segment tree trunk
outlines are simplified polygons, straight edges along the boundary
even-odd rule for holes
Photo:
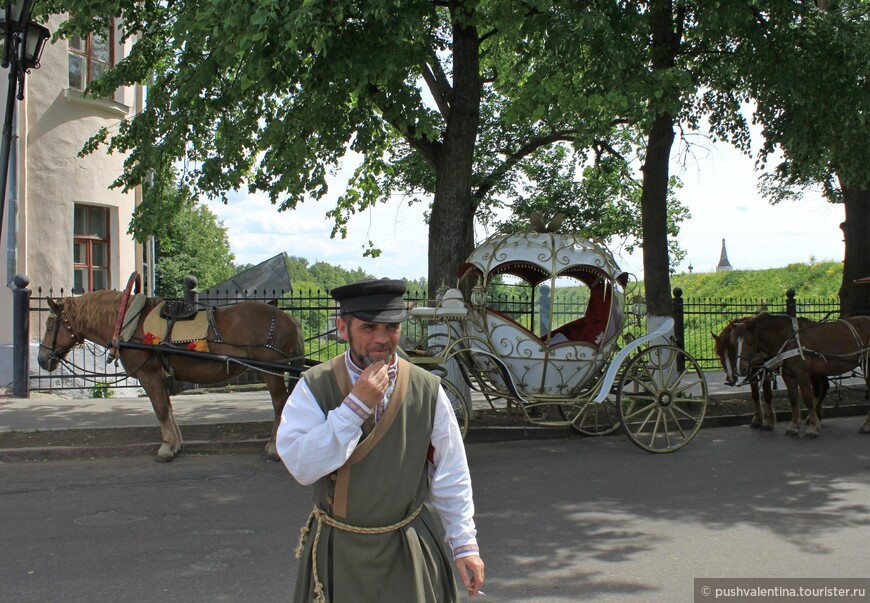
[[[436,173],[436,191],[430,216],[429,231],[428,261],[429,265],[428,276],[429,297],[434,299],[436,290],[443,284],[451,288],[457,285],[459,267],[470,254],[474,247],[474,214],[470,192],[471,186],[470,163],[453,154],[445,153],[443,160],[439,161]]]
[[[670,154],[674,138],[673,117],[668,111],[658,111],[648,134],[646,156],[643,167],[641,206],[642,217],[644,281],[648,316],[653,319],[647,323],[654,328],[658,326],[658,318],[673,317],[669,277],[670,273],[667,237],[667,200]],[[655,0],[650,3],[651,53],[651,66],[654,74],[672,69],[680,46],[680,36],[677,32],[682,30],[683,10],[675,18],[672,0]],[[675,94],[679,96],[679,90],[666,90],[662,91],[667,96]],[[651,100],[654,107],[657,101]]]
[[[428,254],[428,285],[430,298],[434,298],[436,291],[442,283],[449,287],[456,286],[460,266],[474,248],[474,209],[471,191],[474,151],[479,127],[481,90],[478,34],[476,28],[460,24],[454,14],[453,27],[453,84],[450,100],[450,108],[442,144],[435,157],[435,192],[430,216]]]
[[[645,292],[648,316],[656,317],[673,317],[673,308],[670,289],[668,244],[667,237],[667,197],[670,154],[674,138],[673,118],[665,112],[657,117],[648,136],[646,159],[642,168],[642,187],[641,204],[643,239],[643,259]]]
[[[870,277],[870,225],[870,190],[849,188],[841,186],[845,210],[845,220],[840,226],[844,235],[845,247],[842,284],[839,292],[841,317],[846,317],[870,313],[870,284],[855,284],[855,279]]]

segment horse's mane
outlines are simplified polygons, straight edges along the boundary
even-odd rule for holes
[[[122,293],[114,290],[101,290],[74,297],[64,298],[64,307],[71,323],[77,326],[77,330],[93,329],[114,324],[118,313]]]

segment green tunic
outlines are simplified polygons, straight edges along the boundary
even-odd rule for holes
[[[336,520],[358,527],[385,527],[402,521],[424,503],[429,493],[428,455],[440,379],[400,359],[397,383],[386,412],[374,428],[360,443],[345,465],[314,483],[314,504]],[[317,574],[330,603],[445,603],[459,600],[452,560],[443,543],[442,531],[426,506],[405,526],[385,534],[358,534],[322,524],[317,553]],[[342,403],[351,386],[342,355],[307,371],[304,378],[325,414]],[[294,601],[301,603],[314,600],[312,565],[315,524],[302,552]]]

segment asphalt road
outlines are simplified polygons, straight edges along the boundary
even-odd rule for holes
[[[744,426],[703,429],[687,447],[673,454],[655,455],[642,451],[621,436],[472,444],[467,449],[474,479],[479,536],[487,566],[487,581],[481,601],[541,602],[610,601],[693,601],[695,577],[865,578],[870,564],[870,436],[858,435],[859,417],[826,420],[819,440],[786,437],[779,432],[761,433]],[[126,601],[261,602],[288,601],[297,567],[292,551],[311,505],[309,489],[296,485],[280,464],[264,463],[257,454],[184,455],[164,466],[145,456],[93,460],[7,463],[0,465],[0,600],[11,602],[117,603]]]

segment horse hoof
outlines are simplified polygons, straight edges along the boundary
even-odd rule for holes
[[[270,440],[265,447],[262,457],[267,461],[276,462],[281,460],[277,450],[277,447],[275,443]]]
[[[762,425],[758,423],[752,422],[749,426],[753,429],[758,429],[762,427]]]
[[[161,446],[157,453],[156,460],[158,462],[167,463],[172,461],[175,456],[181,451],[181,446],[174,450],[173,450],[167,445],[163,445],[165,446]]]
[[[773,425],[764,425],[760,428],[764,431],[773,431],[774,427]]]
[[[799,434],[798,430],[797,430],[793,428],[789,428],[785,431],[785,435],[790,436],[796,436]]]
[[[806,438],[814,439],[818,437],[819,433],[817,432],[808,431],[804,434]]]
[[[863,426],[859,429],[859,433],[864,434],[870,434],[870,426],[866,425],[861,425]]]

